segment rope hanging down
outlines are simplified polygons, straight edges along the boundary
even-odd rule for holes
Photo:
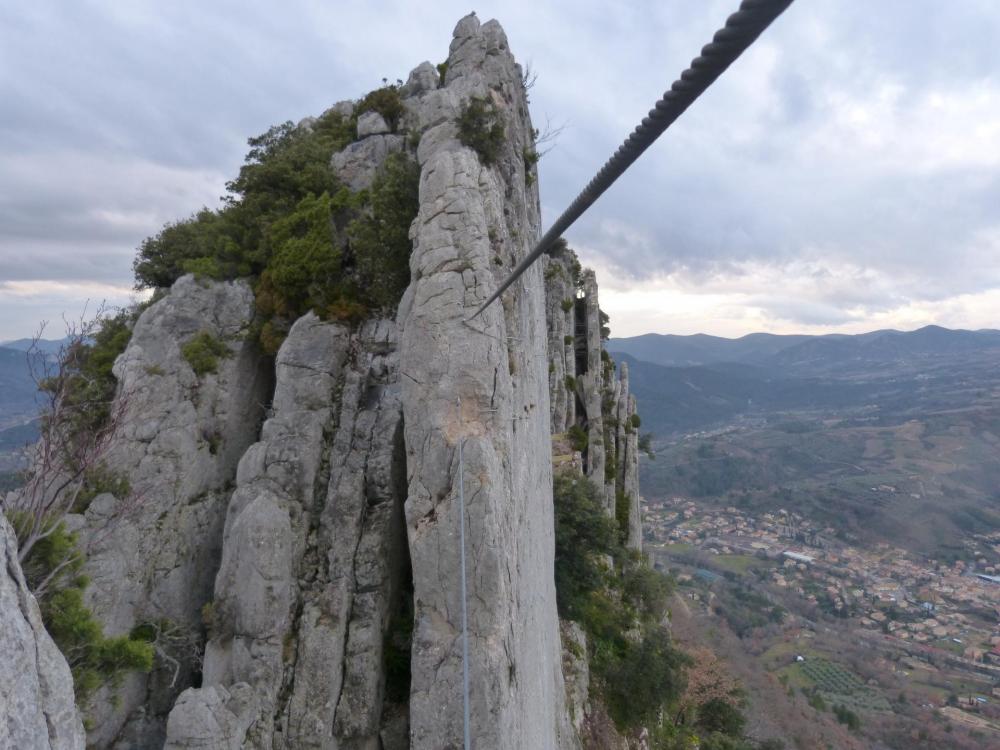
[[[474,314],[473,319],[495,300],[623,174],[638,158],[761,34],[794,0],[742,0],[738,11],[728,18],[724,27],[715,34],[712,42],[702,48],[701,53],[681,75],[584,189],[494,293]]]
[[[459,510],[461,582],[462,648],[463,682],[463,726],[464,750],[471,750],[470,715],[468,636],[467,590],[465,538],[464,460],[464,436],[459,438],[458,448]],[[458,399],[459,413],[461,415],[461,399]]]

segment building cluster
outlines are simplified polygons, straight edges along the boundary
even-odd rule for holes
[[[983,671],[997,669],[996,679],[1000,678],[1000,533],[976,539],[981,556],[950,562],[919,558],[904,550],[882,542],[864,550],[838,540],[833,528],[820,526],[796,513],[785,510],[753,514],[735,507],[707,508],[685,497],[649,502],[644,520],[648,541],[673,555],[700,552],[702,563],[717,555],[720,563],[734,560],[733,556],[752,556],[761,560],[758,568],[767,584],[798,595],[827,613],[894,639],[934,649]]]

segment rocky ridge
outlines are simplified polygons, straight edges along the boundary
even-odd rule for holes
[[[87,742],[95,748],[442,748],[462,745],[462,678],[458,530],[465,523],[468,559],[472,743],[491,748],[576,748],[587,711],[587,660],[567,662],[566,639],[581,654],[582,631],[558,622],[554,592],[551,435],[576,428],[587,436],[587,448],[574,462],[600,487],[612,517],[628,504],[629,546],[641,547],[634,399],[602,348],[596,281],[566,249],[531,268],[504,298],[475,319],[468,318],[539,237],[538,187],[525,154],[535,147],[523,79],[500,26],[471,16],[458,22],[443,77],[428,62],[416,67],[401,90],[406,138],[372,112],[358,118],[358,140],[333,156],[330,168],[354,191],[369,187],[388,154],[409,152],[420,165],[420,209],[411,227],[411,281],[394,318],[374,319],[353,328],[308,314],[295,323],[274,359],[262,355],[251,332],[255,304],[248,284],[183,278],[141,315],[115,370],[130,418],[109,464],[130,478],[140,500],[127,509],[112,494],[99,495],[74,525],[92,537],[89,602],[111,636],[150,622],[179,636],[165,644],[153,672],[104,689],[91,704]],[[471,100],[488,101],[504,125],[504,145],[489,163],[460,139],[456,120]],[[44,716],[61,716],[51,747],[80,747],[82,740],[71,694],[49,697],[31,699]],[[201,334],[222,342],[226,352],[209,371],[199,371],[185,358],[184,347]],[[57,655],[33,673],[70,682]],[[96,538],[109,516],[125,512],[109,533]],[[465,517],[459,515],[460,485],[464,491]],[[16,563],[7,572],[17,589]]]

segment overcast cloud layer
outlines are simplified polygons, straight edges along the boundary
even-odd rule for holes
[[[755,330],[825,332],[925,325],[978,328],[1000,326],[1000,19],[1000,7],[992,0],[880,0],[876,3],[799,0],[567,235],[586,263],[596,268],[616,336],[647,332],[742,334]],[[41,320],[78,315],[87,299],[122,302],[131,294],[131,259],[141,238],[205,205],[214,206],[242,160],[246,138],[282,121],[319,113],[337,100],[357,97],[388,79],[404,78],[419,61],[445,59],[452,27],[470,6],[458,3],[342,2],[55,2],[0,6],[0,340],[30,334]],[[517,56],[539,74],[530,96],[536,127],[566,126],[540,165],[543,211],[549,221],[560,212],[736,6],[736,0],[664,0],[621,7],[605,2],[543,3],[480,4],[480,19],[499,18]]]

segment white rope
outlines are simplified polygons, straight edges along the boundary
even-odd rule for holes
[[[467,590],[465,540],[464,464],[464,435],[459,440],[458,448],[459,470],[459,524],[460,536],[462,632],[463,698],[464,750],[471,750],[469,691],[468,622],[467,611]],[[459,417],[461,419],[461,400],[458,399]]]

